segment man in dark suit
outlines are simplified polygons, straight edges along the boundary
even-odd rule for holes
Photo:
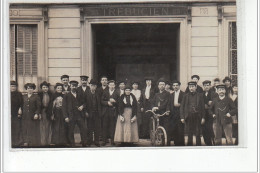
[[[146,86],[142,91],[141,99],[143,103],[143,112],[145,112],[152,109],[152,101],[154,97],[155,93],[154,87],[152,87],[152,78],[145,78]],[[153,113],[149,112],[147,113],[143,113],[142,120],[142,125],[141,136],[145,139],[149,139],[150,137],[150,132],[151,128],[150,125],[151,122],[150,122],[152,114]]]
[[[166,115],[163,116],[159,118],[160,124],[162,126],[165,128],[167,134],[167,138],[168,140],[170,138],[169,134],[169,111],[170,113],[169,105],[170,93],[165,90],[165,88],[166,82],[162,79],[158,81],[158,86],[159,92],[155,94],[152,104],[152,111],[161,114],[165,114],[163,113],[167,112]],[[171,141],[167,140],[167,145],[169,146]]]
[[[219,97],[215,98],[212,103],[209,110],[209,114],[214,118],[213,123],[213,128],[215,136],[215,144],[217,145],[221,145],[222,143],[222,130],[224,130],[225,135],[228,146],[233,144],[232,135],[232,117],[230,116],[234,116],[236,114],[237,110],[234,103],[231,98],[230,98],[224,94],[226,94],[226,86],[224,85],[217,85],[217,90]]]
[[[201,145],[201,137],[200,139],[201,126],[205,121],[205,109],[204,100],[202,94],[196,91],[197,85],[196,81],[192,81],[188,83],[188,86],[190,91],[186,94],[184,96],[182,101],[180,110],[181,122],[186,124],[187,125],[188,137],[188,145],[191,146],[193,145],[193,135],[197,136],[196,137],[196,145]]]
[[[83,96],[76,92],[77,90],[78,82],[76,81],[70,81],[71,87],[71,92],[68,93],[64,96],[63,101],[63,115],[65,119],[65,122],[68,123],[68,136],[70,145],[73,147],[75,146],[74,133],[75,125],[78,125],[80,132],[82,144],[84,146],[86,146],[85,131],[86,131],[84,123],[84,117],[85,115],[83,111],[84,106],[82,100],[84,99],[80,98]]]
[[[97,147],[100,147],[99,141],[100,129],[101,121],[100,123],[101,107],[100,102],[97,91],[96,92],[97,86],[97,81],[91,79],[90,84],[90,89],[87,91],[86,96],[86,106],[87,124],[87,145],[90,146],[93,142],[93,132],[94,134],[94,142]]]
[[[103,106],[104,112],[105,112],[103,116],[103,141],[102,145],[104,146],[106,144],[107,138],[107,134],[108,132],[111,139],[111,145],[114,145],[114,140],[115,126],[117,115],[117,109],[118,101],[120,96],[119,95],[115,90],[115,82],[114,80],[110,80],[108,83],[108,85],[109,89],[104,91],[104,92],[101,99],[101,103]]]
[[[200,81],[200,77],[197,75],[192,75],[191,78],[194,83],[195,81],[197,85],[196,90],[196,92],[201,93],[203,92],[202,86],[201,88],[198,84],[199,79]],[[188,85],[185,91],[185,93],[189,93],[190,92],[189,87]]]
[[[108,78],[106,76],[102,76],[100,80],[101,86],[102,87],[97,88],[97,91],[96,91],[98,95],[100,101],[101,101],[103,93],[105,92],[103,91],[108,91]],[[103,128],[103,119],[105,112],[106,114],[105,109],[106,111],[105,106],[103,106],[100,102],[101,106],[101,116],[100,114],[101,118],[101,131],[104,131],[102,130]],[[104,133],[99,134],[101,135],[101,138],[103,138],[102,135]]]
[[[63,84],[62,93],[65,94],[69,93],[71,89],[69,85],[69,76],[67,75],[62,75],[61,78],[61,83]]]
[[[214,143],[214,139],[213,124],[213,120],[212,116],[209,115],[209,109],[212,102],[211,94],[210,91],[211,85],[211,81],[207,80],[203,81],[203,86],[204,88],[203,95],[205,107],[205,122],[202,126],[202,133],[204,140],[205,144],[209,146],[212,146]]]
[[[171,94],[170,99],[170,115],[171,113],[170,120],[170,129],[171,137],[173,138],[175,146],[184,146],[184,125],[181,121],[180,116],[180,108],[182,100],[185,94],[184,92],[180,90],[180,86],[181,84],[179,81],[175,80],[172,85],[174,92]]]

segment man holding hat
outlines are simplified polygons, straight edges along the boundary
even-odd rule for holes
[[[61,78],[61,82],[63,85],[63,89],[62,87],[63,91],[63,92],[61,93],[66,94],[70,92],[69,80],[69,76],[67,75],[62,75]]]
[[[36,89],[36,85],[33,83],[28,83],[23,86],[26,90],[27,94],[23,95],[23,107],[22,112],[23,110],[22,120],[22,124],[23,142],[23,146],[28,147],[28,146],[33,147],[39,147],[41,143],[40,136],[40,116],[39,116],[41,109],[41,103],[40,99],[38,95],[32,92]]]
[[[52,94],[49,89],[50,85],[51,84],[45,81],[40,84],[41,92],[39,92],[39,95],[41,103],[41,119],[40,123],[41,135],[41,144],[44,146],[46,146],[50,144],[51,140],[51,105],[52,107],[51,102]]]
[[[63,101],[63,114],[65,118],[65,122],[68,123],[68,136],[69,142],[72,147],[75,147],[74,133],[75,125],[78,125],[80,131],[81,141],[83,147],[86,146],[86,136],[85,131],[86,133],[86,128],[84,124],[84,119],[85,115],[83,111],[84,107],[84,103],[81,101],[83,100],[82,97],[84,97],[76,92],[77,90],[78,82],[76,81],[70,81],[71,89],[71,91],[64,96]]]
[[[151,110],[152,108],[152,101],[154,97],[155,93],[155,91],[153,87],[152,86],[152,78],[147,77],[145,80],[146,85],[144,89],[143,89],[141,93],[143,94],[141,95],[142,99],[144,112],[142,118],[142,125],[141,136],[145,139],[149,139],[150,137],[150,119],[152,113],[150,112],[146,113],[147,110]]]
[[[111,139],[111,145],[114,145],[114,139],[115,127],[117,115],[117,110],[119,95],[115,90],[115,82],[114,80],[110,80],[109,82],[108,80],[108,90],[105,90],[102,96],[101,103],[103,107],[103,111],[105,112],[103,116],[104,116],[103,119],[103,141],[102,145],[104,146],[105,145],[108,138],[108,133]]]
[[[204,88],[203,95],[205,107],[205,122],[202,126],[202,133],[204,140],[205,144],[209,146],[212,146],[214,143],[214,139],[213,124],[213,120],[212,116],[209,115],[209,109],[212,102],[211,94],[210,91],[211,85],[211,81],[207,80],[203,81],[203,86]]]
[[[170,113],[171,111],[170,121],[171,125],[170,126],[170,134],[174,141],[175,146],[184,146],[184,125],[181,121],[180,116],[180,109],[182,100],[185,94],[184,92],[180,90],[181,83],[179,81],[175,80],[174,80],[172,84],[173,89],[174,91],[170,96]]]
[[[196,90],[198,93],[202,93],[203,91],[202,86],[201,88],[198,84],[199,79],[200,81],[200,77],[197,75],[192,75],[191,78],[194,83],[195,81],[197,85],[196,86]],[[189,90],[189,87],[188,85],[185,91],[185,93],[187,93],[191,90]]]
[[[101,110],[100,99],[96,90],[97,88],[97,81],[93,79],[91,79],[90,84],[90,89],[87,91],[86,96],[86,107],[87,125],[87,145],[90,146],[93,142],[93,132],[94,134],[94,144],[98,147],[100,146],[99,142],[100,128],[101,124],[100,120],[101,116]]]
[[[23,97],[21,93],[17,89],[17,82],[13,81],[10,81],[11,100],[11,137],[12,147],[19,147],[21,143],[21,117],[22,113]]]
[[[222,84],[217,86],[218,97],[214,99],[210,107],[209,111],[210,115],[214,118],[213,123],[213,128],[215,136],[215,145],[221,145],[222,143],[222,130],[223,128],[225,135],[228,146],[233,144],[232,137],[232,118],[231,116],[235,115],[237,111],[235,106],[234,103],[231,98],[230,98],[225,95],[226,91],[226,86]]]
[[[202,94],[197,92],[197,82],[195,81],[190,81],[192,82],[188,82],[189,91],[183,98],[180,110],[181,122],[186,124],[185,125],[187,126],[188,138],[188,146],[192,146],[193,144],[193,135],[197,136],[196,137],[196,145],[201,145],[201,140],[200,136],[201,130],[201,125],[204,124],[205,120],[205,113],[204,100]]]

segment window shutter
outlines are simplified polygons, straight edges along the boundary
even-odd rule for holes
[[[16,68],[15,53],[15,25],[10,25],[10,34],[9,32],[10,36],[9,34],[10,38],[9,36],[10,40],[10,80],[16,80]]]

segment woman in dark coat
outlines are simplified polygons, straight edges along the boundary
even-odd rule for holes
[[[11,97],[11,131],[12,147],[19,147],[21,144],[21,116],[22,112],[21,110],[23,102],[23,98],[21,93],[18,91],[17,90],[17,84],[15,81],[11,81],[10,83]]]
[[[41,104],[39,96],[32,91],[34,91],[36,87],[34,83],[26,83],[24,87],[28,93],[23,96],[23,105],[22,124],[23,142],[25,147],[29,146],[30,147],[39,147],[41,142],[40,139],[40,125],[39,116],[41,108]]]
[[[62,89],[63,85],[60,83],[56,83],[55,87],[54,87],[56,91],[53,96],[51,102],[52,107],[51,108],[51,113],[52,127],[52,131],[51,146],[56,146],[61,147],[65,146],[68,142],[67,140],[66,142],[66,136],[64,123],[65,123],[62,111],[62,102],[63,98]]]
[[[131,92],[131,86],[130,88],[129,86],[125,88],[125,93],[120,97],[119,101],[119,105],[118,110],[119,108],[119,114],[117,120],[115,133],[114,142],[125,143],[135,143],[139,141],[138,131],[137,120],[137,101],[135,97]]]

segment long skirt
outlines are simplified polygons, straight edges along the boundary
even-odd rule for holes
[[[63,116],[62,109],[60,108],[54,108],[53,113],[54,111],[54,119],[52,123],[52,133],[51,144],[55,144],[57,146],[63,146],[68,143],[66,136],[65,123]]]
[[[40,147],[41,140],[40,137],[40,121],[38,119],[36,120],[31,119],[29,115],[25,115],[26,118],[22,119],[22,129],[23,143],[28,143],[29,147]]]
[[[42,111],[40,124],[41,138],[41,142],[42,146],[46,146],[50,144],[51,140],[51,124],[50,120],[46,117],[48,116],[46,112],[46,108],[45,107]]]
[[[139,141],[138,130],[137,121],[135,121],[132,123],[131,124],[132,108],[124,108],[124,112],[122,116],[124,117],[124,122],[121,122],[120,117],[118,116],[115,133],[114,142],[129,142],[134,143]]]

